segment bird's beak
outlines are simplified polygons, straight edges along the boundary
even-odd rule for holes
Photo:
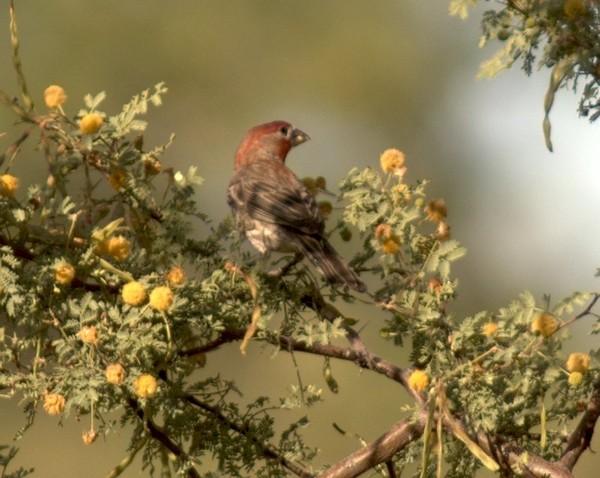
[[[291,139],[293,147],[301,144],[309,140],[310,136],[304,132],[298,129],[294,128]]]

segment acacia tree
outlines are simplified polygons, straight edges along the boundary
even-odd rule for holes
[[[350,264],[369,283],[370,293],[358,295],[331,287],[302,263],[277,280],[269,276],[265,263],[253,264],[228,219],[214,226],[200,240],[192,234],[195,223],[209,219],[194,200],[194,190],[202,183],[192,167],[186,174],[170,170],[161,158],[168,144],[147,148],[142,141],[146,108],[160,105],[167,88],[162,84],[135,96],[116,114],[102,111],[103,93],[86,96],[78,112],[68,111],[64,89],[53,84],[44,91],[44,111],[35,108],[20,65],[15,17],[11,7],[11,38],[19,98],[0,90],[0,99],[14,114],[22,127],[0,158],[0,284],[0,390],[23,405],[27,428],[39,413],[87,418],[90,424],[82,439],[87,445],[116,427],[127,426],[132,435],[127,457],[107,475],[118,476],[139,452],[152,475],[158,466],[167,476],[171,469],[185,476],[253,476],[352,477],[372,469],[383,476],[398,477],[409,463],[418,463],[417,476],[471,477],[484,466],[503,475],[569,477],[580,456],[588,449],[600,409],[600,375],[592,365],[600,358],[598,349],[565,356],[561,351],[570,324],[585,320],[594,334],[600,329],[595,307],[600,294],[577,292],[555,304],[545,297],[540,303],[527,291],[501,310],[462,318],[447,312],[457,287],[450,266],[466,252],[449,234],[445,201],[426,198],[426,182],[406,183],[404,157],[397,149],[384,152],[377,167],[350,171],[339,186],[344,215],[329,224],[330,237],[352,242],[356,252]],[[312,406],[322,398],[318,388],[301,382],[286,397],[260,397],[240,406],[236,383],[199,372],[217,348],[237,343],[243,355],[250,343],[297,355],[308,354],[323,357],[324,384],[338,391],[330,363],[343,360],[397,383],[411,399],[395,424],[375,440],[329,466],[314,467],[316,449],[302,437],[306,417],[281,427],[275,409]],[[530,68],[533,51],[545,39],[544,63],[562,62],[553,40],[597,32],[598,11],[593,4],[569,1],[558,10],[553,2],[510,2],[484,16],[484,35],[508,42],[502,58],[525,56]],[[380,337],[410,351],[410,361],[396,364],[376,354],[377,343],[366,343],[351,320],[338,309],[353,307],[359,300],[387,317]],[[551,95],[569,78],[592,75],[584,91],[583,111],[594,109],[597,61],[581,47],[551,86]],[[37,140],[41,158],[49,174],[46,183],[23,186],[11,171],[23,160],[22,144]],[[17,449],[4,446],[2,476],[22,477],[30,471],[8,467]],[[470,0],[452,1],[451,10],[464,16]],[[573,19],[567,4],[584,8],[585,20]],[[305,181],[318,194],[321,179]],[[206,461],[217,464],[213,472],[201,467]],[[117,409],[119,421],[108,418]],[[325,215],[331,205],[322,203]]]

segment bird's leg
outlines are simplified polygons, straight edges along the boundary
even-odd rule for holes
[[[275,278],[279,278],[287,273],[289,269],[302,260],[304,256],[301,252],[296,252],[293,258],[286,264],[284,266],[273,269],[271,271],[267,272],[267,276]]]

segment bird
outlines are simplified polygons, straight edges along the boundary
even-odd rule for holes
[[[234,159],[234,171],[227,190],[227,201],[232,210],[236,227],[262,255],[267,255],[272,251],[295,254],[294,260],[285,269],[307,257],[329,283],[337,287],[347,286],[356,291],[365,293],[366,287],[324,236],[325,223],[315,199],[299,178],[286,166],[286,158],[291,149],[310,140],[309,135],[285,121],[278,120],[255,126],[246,133],[238,147]]]

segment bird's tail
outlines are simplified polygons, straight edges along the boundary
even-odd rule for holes
[[[346,285],[359,292],[366,292],[366,286],[350,268],[342,258],[326,239],[321,237],[317,238],[309,235],[299,235],[298,240],[298,244],[302,253],[307,257],[330,283],[342,286]]]

